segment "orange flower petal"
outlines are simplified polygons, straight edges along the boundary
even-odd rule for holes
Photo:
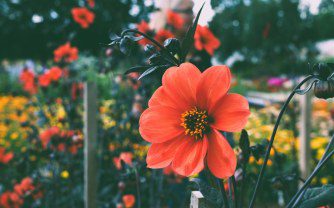
[[[145,110],[142,114],[140,118],[139,125],[139,130],[142,137],[147,141],[153,143],[160,143],[165,142],[176,137],[183,133],[184,129],[180,126],[180,113],[176,110],[172,108],[163,106],[155,106]]]
[[[204,167],[204,159],[207,152],[208,146],[208,141],[206,137],[205,137],[201,140],[195,140],[194,138],[190,137],[189,138],[185,137],[184,139],[184,143],[179,147],[175,155],[172,165],[173,170],[180,175],[185,176],[190,176],[199,173]]]
[[[227,66],[224,65],[220,66],[213,66],[209,68],[203,73],[199,82],[197,86],[197,90],[196,94],[197,102],[199,108],[208,110],[209,114],[214,106],[215,106],[216,102],[226,94],[230,87],[231,77],[230,69]]]
[[[213,129],[208,138],[209,141],[207,159],[207,164],[209,168],[213,175],[219,178],[227,178],[233,175],[236,169],[237,161],[236,156],[233,150],[228,142],[224,136],[216,130]]]
[[[169,97],[165,91],[163,86],[160,86],[154,93],[148,103],[149,108],[150,107],[157,106],[165,106],[173,108],[178,109],[177,103]]]
[[[163,143],[160,143],[152,144],[148,151],[146,160],[147,164],[147,167],[152,168],[162,168],[166,167],[170,165],[175,155],[176,151],[180,145],[184,142],[184,135],[177,137],[176,138]]]
[[[188,107],[194,107],[196,103],[196,88],[201,76],[200,70],[194,65],[190,63],[184,63],[177,67],[172,67],[166,70],[163,76],[162,80],[162,84],[166,93],[173,100],[177,102],[177,107],[183,111],[190,109]]]
[[[250,114],[248,100],[247,102],[246,98],[238,94],[229,94],[220,99],[217,103],[212,113],[214,120],[214,122],[211,126],[217,129],[224,131],[230,132],[234,132],[242,130],[245,126],[247,122],[248,118]]]

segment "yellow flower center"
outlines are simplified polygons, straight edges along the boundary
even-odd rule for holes
[[[209,130],[209,120],[210,120],[206,110],[201,110],[196,107],[194,107],[194,108],[185,112],[181,115],[181,126],[184,127],[186,136],[187,135],[194,136],[196,140],[197,139],[202,139],[204,134],[208,132]]]

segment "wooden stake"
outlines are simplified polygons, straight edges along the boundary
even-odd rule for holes
[[[85,208],[97,208],[97,157],[96,159],[97,151],[96,149],[97,145],[97,121],[96,117],[97,111],[97,98],[96,94],[97,92],[96,88],[96,84],[91,82],[86,82],[84,85],[84,198]]]
[[[312,106],[311,101],[312,103],[311,97],[312,97],[311,93],[308,93],[303,96],[301,96],[300,103],[301,109],[300,124],[301,124],[299,140],[300,144],[299,159],[299,164],[302,178],[307,178],[310,173],[310,159],[311,154],[310,143],[311,121]]]

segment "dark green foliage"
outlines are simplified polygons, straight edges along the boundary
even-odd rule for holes
[[[334,37],[334,32],[329,25],[334,25],[334,8],[333,3],[328,1],[320,7],[320,13],[314,16],[307,11],[300,11],[299,7],[299,1],[293,0],[267,1],[258,0],[248,1],[239,1],[222,1],[219,5],[217,2],[213,4],[220,12],[214,18],[210,26],[216,35],[220,38],[222,43],[218,53],[219,60],[224,61],[235,53],[240,54],[244,59],[236,62],[233,68],[237,69],[249,75],[256,76],[261,73],[273,76],[276,74],[286,73],[291,74],[307,74],[307,62],[313,63],[318,53],[315,47],[315,43],[319,41],[329,39]]]
[[[67,41],[72,41],[74,46],[78,47],[80,51],[88,51],[97,55],[101,48],[101,44],[107,44],[109,32],[118,33],[130,23],[136,23],[139,19],[143,18],[142,14],[146,12],[152,8],[144,6],[143,0],[136,1],[128,0],[100,0],[95,2],[95,8],[89,9],[95,13],[95,19],[93,24],[87,29],[82,29],[79,24],[73,21],[71,11],[73,7],[85,6],[89,8],[86,1],[71,0],[67,1],[56,0],[50,1],[41,1],[17,0],[13,1],[7,0],[0,0],[0,43],[1,47],[0,52],[0,58],[10,58],[14,59],[23,58],[46,59],[52,57],[52,51],[57,47]],[[129,14],[129,11],[134,5],[139,6],[140,10],[139,14],[133,16]],[[44,20],[36,24],[31,20],[35,14]]]

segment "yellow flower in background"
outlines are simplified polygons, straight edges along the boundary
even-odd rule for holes
[[[69,172],[67,170],[63,170],[65,171],[62,171],[60,175],[61,175],[62,178],[67,179],[69,176]]]
[[[328,184],[329,181],[328,178],[323,177],[320,179],[320,183],[324,185]]]
[[[328,143],[328,138],[324,137],[316,137],[312,139],[310,143],[311,149],[315,149],[314,150],[318,149],[322,147]]]
[[[10,139],[14,140],[18,138],[18,136],[19,136],[17,132],[15,132],[10,135]]]
[[[58,105],[57,114],[57,118],[61,120],[65,118],[66,116],[66,112],[64,108],[64,106],[60,105]]]

